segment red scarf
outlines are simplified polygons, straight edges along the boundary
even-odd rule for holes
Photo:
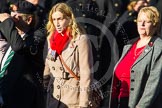
[[[70,36],[69,35],[69,31],[68,30],[64,30],[62,33],[62,34],[57,32],[57,31],[58,30],[54,31],[50,39],[50,45],[52,50],[56,50],[57,54],[61,54],[63,49],[64,49],[69,41]],[[62,35],[63,33],[63,37]]]

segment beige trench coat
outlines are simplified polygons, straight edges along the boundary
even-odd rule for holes
[[[87,107],[88,106],[90,93],[88,89],[89,88],[92,81],[92,74],[93,68],[92,70],[93,60],[92,51],[90,42],[86,35],[81,35],[75,39],[75,41],[73,44],[69,43],[67,47],[63,50],[62,55],[63,58],[66,63],[69,67],[76,75],[80,77],[79,81],[78,79],[77,81],[73,76],[69,74],[68,76],[69,80],[65,80],[62,78],[62,74],[65,70],[65,72],[68,72],[61,62],[60,61],[59,57],[56,58],[56,61],[52,61],[48,55],[47,54],[45,69],[44,73],[46,74],[50,72],[54,77],[55,79],[53,85],[54,85],[53,96],[55,99],[53,103],[54,103],[55,108],[67,108],[65,107],[72,108],[80,108],[80,106],[85,107]],[[61,103],[59,106],[59,102]]]

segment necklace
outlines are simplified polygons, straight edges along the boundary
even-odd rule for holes
[[[143,47],[137,48],[135,48],[134,53],[134,59],[136,59],[143,51],[145,47],[144,45]]]
[[[132,58],[136,59],[143,51],[147,43],[150,41],[151,37],[147,37],[147,38],[141,40],[141,39],[138,40],[135,45],[134,52],[134,57]],[[141,46],[142,46],[142,47],[141,48]]]

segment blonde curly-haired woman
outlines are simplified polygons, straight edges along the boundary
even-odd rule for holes
[[[53,87],[52,98],[49,99],[48,102],[49,103],[48,108],[87,108],[89,104],[90,92],[89,88],[92,81],[92,73],[93,59],[90,41],[84,33],[84,32],[79,26],[76,21],[73,13],[71,9],[67,4],[63,3],[59,3],[55,5],[54,5],[50,11],[49,16],[49,20],[47,24],[47,30],[49,34],[48,37],[48,53],[45,61],[46,63],[45,68],[44,75],[46,75],[50,73],[54,78]],[[73,73],[70,73],[69,70],[70,69]],[[68,67],[69,69],[66,68]]]

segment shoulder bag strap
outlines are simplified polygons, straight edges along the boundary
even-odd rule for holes
[[[79,77],[75,75],[75,74],[66,64],[63,59],[61,55],[59,55],[60,60],[65,67],[72,76],[77,80],[79,80]]]

